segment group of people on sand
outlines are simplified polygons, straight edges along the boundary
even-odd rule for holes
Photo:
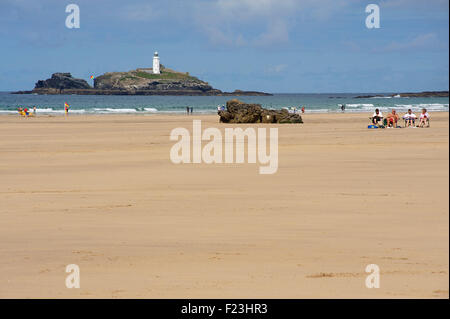
[[[294,106],[290,107],[284,109],[287,109],[289,113],[293,113],[293,114],[297,113],[298,108]],[[300,109],[302,114],[305,113],[305,108],[303,105]]]
[[[31,114],[30,111],[27,107],[18,107],[17,110],[20,115],[24,117],[35,116],[36,116],[37,108],[36,106],[33,106],[33,110]],[[70,107],[69,104],[65,103],[64,106],[64,111],[66,116],[68,115]]]
[[[23,107],[18,107],[18,109],[17,110],[20,115],[24,117],[35,116],[36,114],[36,106],[33,106],[33,111],[31,114],[30,111],[27,107],[21,108]]]
[[[381,111],[377,108],[370,119],[371,119],[373,125],[383,128],[388,127],[386,128],[392,127],[396,128],[399,127],[398,122],[400,118],[395,109],[391,109],[393,110],[384,118]],[[411,109],[408,109],[407,113],[404,114],[402,118],[403,118],[405,127],[430,127],[430,117],[427,111],[427,109],[423,108],[419,117],[419,123],[416,125],[417,116],[413,113]],[[378,123],[381,122],[381,124]]]
[[[303,105],[300,109],[302,114],[305,113],[305,108]],[[291,110],[293,110],[293,113],[296,113],[297,109],[297,107],[291,107]]]

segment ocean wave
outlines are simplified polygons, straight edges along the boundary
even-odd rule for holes
[[[426,108],[428,111],[433,112],[441,111],[448,112],[449,108],[448,100],[436,101],[430,101],[431,103],[424,103],[423,99],[416,101],[419,103],[408,103],[413,101],[413,99],[407,101],[403,100],[395,100],[401,103],[393,104],[394,100],[387,101],[379,100],[373,103],[354,103],[346,104],[346,108],[345,112],[354,113],[372,113],[377,108],[384,112],[389,112],[394,109],[401,113],[411,109],[415,112],[420,112],[421,108]],[[123,105],[111,106],[112,105],[82,106],[78,106],[70,109],[69,114],[142,114],[146,115],[153,114],[186,114],[185,106],[166,106],[163,104],[159,104],[152,108],[149,104],[143,105],[131,105],[127,106]],[[317,103],[306,104],[306,113],[330,113],[341,112],[340,108],[341,104],[326,103],[325,105]],[[36,113],[44,115],[64,115],[64,110],[60,107],[43,105],[37,108]],[[217,114],[216,105],[206,106],[202,105],[197,107],[194,106],[194,114]],[[17,114],[16,106],[10,105],[2,105],[0,108],[0,115]],[[269,109],[281,109],[285,107],[283,104],[279,105],[267,104],[262,103],[262,106]],[[33,113],[33,109],[29,107],[30,113]],[[301,113],[299,109],[297,113]]]
[[[94,113],[146,113],[144,112],[150,113],[154,113],[159,111],[155,108],[138,107],[136,108],[94,108]]]
[[[104,107],[106,108],[99,108],[77,109],[70,109],[69,112],[71,114],[80,114],[87,113],[94,114],[98,113],[101,114],[105,114],[112,113],[110,114],[125,113],[123,114],[130,113],[155,113],[159,111],[155,108],[149,107],[127,108],[110,108]],[[61,109],[45,108],[37,108],[36,111],[37,114],[64,114],[65,111]],[[17,110],[0,110],[0,113],[6,113],[8,114],[17,113]],[[33,109],[29,109],[29,113],[33,113]]]
[[[367,111],[368,112],[372,111],[377,108],[383,111],[390,111],[395,108],[398,111],[406,111],[411,108],[414,111],[419,111],[423,108],[425,108],[429,111],[448,111],[449,104],[441,103],[418,103],[416,104],[401,104],[387,105],[361,104],[346,104],[346,111],[351,112],[363,112]],[[340,109],[339,104],[338,106],[338,112]]]
[[[415,110],[419,110],[423,108],[427,109],[429,111],[448,111],[449,105],[450,104],[432,103],[420,103],[418,104],[395,104],[394,108],[402,110],[406,110],[410,109]]]
[[[374,107],[374,105],[372,104],[367,104],[361,103],[363,104],[346,104],[346,107]]]

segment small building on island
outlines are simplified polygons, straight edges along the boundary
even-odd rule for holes
[[[153,58],[153,74],[160,74],[160,60],[158,54],[158,52],[155,52]]]

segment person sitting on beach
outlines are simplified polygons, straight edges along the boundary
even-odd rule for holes
[[[417,118],[415,114],[414,113],[413,114],[411,109],[408,109],[407,113],[403,116],[404,122],[405,120],[405,127],[409,126],[414,127],[415,127],[415,119]]]
[[[391,126],[396,128],[399,117],[395,110],[393,109],[392,108],[392,112],[388,114],[386,118],[387,122],[387,127],[391,127]]]
[[[378,121],[379,122],[383,120],[383,116],[381,111],[377,108],[373,114],[371,118],[373,125],[378,125]]]
[[[424,127],[425,123],[427,126],[428,127],[430,127],[430,121],[429,123],[430,117],[428,113],[427,114],[427,109],[423,108],[422,111],[422,113],[420,115],[420,121],[418,127]]]

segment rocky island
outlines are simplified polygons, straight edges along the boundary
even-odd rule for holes
[[[237,90],[233,92],[226,92],[213,88],[210,84],[195,77],[186,72],[180,72],[167,68],[161,65],[159,74],[154,74],[151,68],[140,68],[126,72],[109,72],[94,78],[94,87],[90,86],[85,80],[81,79],[73,78],[70,73],[56,73],[52,74],[51,78],[46,80],[39,80],[32,91],[23,91],[13,92],[16,94],[67,94],[90,95],[220,95],[228,96],[257,95],[272,95],[267,93],[252,91],[245,91]]]

